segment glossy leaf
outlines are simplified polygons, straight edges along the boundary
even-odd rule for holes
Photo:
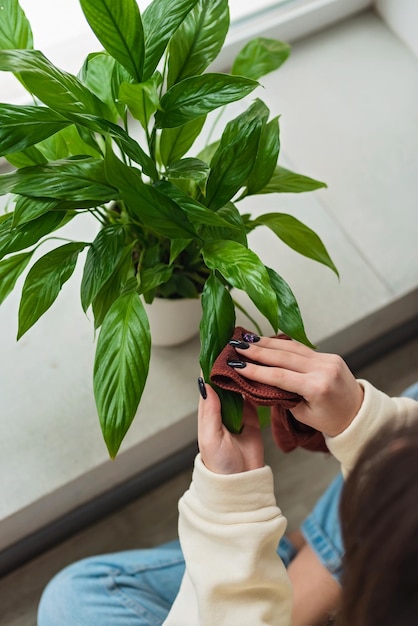
[[[12,292],[17,280],[25,269],[30,261],[33,251],[19,254],[8,258],[0,262],[0,304],[4,301],[7,296]]]
[[[189,77],[201,74],[218,55],[224,43],[229,27],[229,11],[228,0],[199,0],[192,11],[188,15],[172,38],[169,45],[168,82],[169,87],[175,83]]]
[[[268,184],[262,189],[257,192],[261,194],[270,193],[295,193],[308,192],[327,187],[326,183],[322,182],[300,174],[298,174],[280,166],[277,166]]]
[[[94,141],[90,141],[90,137],[86,136],[85,129],[79,127],[73,124],[71,124],[38,144],[37,148],[45,158],[45,162],[52,161],[56,161],[73,157],[79,157],[91,156],[95,158],[101,157],[101,153]]]
[[[238,243],[231,241],[218,241],[206,245],[203,249],[203,255],[206,265],[213,270],[218,270],[230,285],[246,292],[257,308],[267,319],[276,332],[278,325],[278,309],[276,296],[271,286],[266,268],[255,253]]]
[[[272,287],[276,294],[279,308],[279,326],[280,330],[292,338],[312,348],[315,348],[306,335],[302,318],[297,301],[292,291],[286,281],[276,272],[272,268],[267,268]]]
[[[236,241],[246,247],[247,247],[247,231],[241,215],[237,207],[231,202],[213,213],[226,221],[229,226],[204,226],[199,230],[199,234],[206,243],[211,241],[226,240]]]
[[[225,74],[207,73],[200,76],[190,77],[171,87],[164,95],[161,100],[161,110],[156,113],[155,119],[157,128],[167,128],[179,126],[208,113],[217,108],[243,98],[250,93],[258,86],[257,82],[246,78]]]
[[[169,180],[190,180],[196,182],[203,189],[209,174],[209,166],[205,162],[193,157],[188,157],[171,163],[167,168],[166,175]]]
[[[140,279],[139,283],[140,293],[146,293],[151,291],[155,289],[170,279],[173,273],[173,268],[165,264],[158,264],[151,268],[144,270],[140,272]]]
[[[85,243],[73,242],[64,245],[49,252],[38,260],[32,267],[27,276],[23,288],[19,311],[18,339],[22,337],[50,307],[56,299],[64,283],[70,278],[74,271],[79,253],[85,247]]]
[[[202,316],[200,324],[200,341],[201,345],[200,356],[200,364],[205,381],[209,381],[212,367],[217,357],[232,336],[235,325],[235,311],[232,299],[229,291],[213,272],[206,281],[202,296]],[[242,399],[240,395],[229,392],[214,386],[215,390],[220,397],[223,422],[231,432],[239,432],[242,419]]]
[[[33,146],[21,151],[5,155],[5,157],[10,164],[17,168],[28,167],[48,162],[42,153],[37,147]]]
[[[47,164],[19,170],[13,173],[0,176],[0,193],[7,193],[11,192],[40,198],[44,197],[47,191],[49,198],[78,201],[94,199],[100,204],[117,198],[117,191],[108,184],[105,174],[103,161],[87,158],[85,159],[52,162]]]
[[[79,73],[79,77],[82,83],[102,100],[106,103],[112,113],[112,121],[116,122],[119,116],[117,105],[112,89],[112,82],[116,63],[115,59],[106,52],[91,53],[87,56]]]
[[[27,224],[12,228],[13,214],[8,215],[6,219],[0,224],[0,259],[9,254],[23,250],[35,244],[46,235],[52,232],[62,225],[66,218],[66,216],[59,212],[50,212],[35,219]]]
[[[111,225],[101,229],[95,239],[89,247],[88,250],[81,283],[81,301],[84,312],[88,309],[93,300],[116,269],[122,256],[125,242],[125,234],[122,225]]]
[[[202,116],[188,123],[178,127],[162,129],[159,147],[161,159],[165,166],[182,158],[192,146],[194,142],[199,135],[205,123],[206,116]]]
[[[0,104],[0,156],[23,150],[37,143],[54,134],[63,128],[71,123],[57,113],[45,107],[35,106],[19,106],[8,104]]]
[[[140,83],[132,84],[126,83],[122,83],[119,92],[119,100],[127,105],[133,117],[139,121],[144,129],[148,128],[149,121],[151,117],[159,107],[159,97],[158,88],[162,81],[161,73],[157,73],[147,81]]]
[[[15,227],[27,223],[52,210],[57,206],[58,202],[57,200],[43,199],[20,196],[17,195],[13,220],[13,227]]]
[[[108,151],[105,162],[109,177],[118,188],[131,217],[139,220],[154,232],[167,238],[189,238],[195,235],[194,229],[182,210],[172,199],[160,192],[153,186],[144,183],[138,170],[127,166],[114,156],[112,152]]]
[[[170,39],[177,30],[186,16],[193,8],[196,4],[198,0],[177,0],[174,2],[168,2],[165,0],[153,0],[147,7],[143,14],[143,22],[145,38],[145,60],[143,80],[146,80],[151,77],[159,62],[165,50]]]
[[[145,51],[144,46],[144,36],[142,22],[138,6],[135,0],[97,0],[80,0],[81,7],[88,22],[93,31],[103,46],[121,65],[125,67],[139,83],[142,79]]]
[[[120,295],[110,308],[102,324],[97,345],[94,368],[94,392],[103,434],[111,458],[115,457],[122,441],[133,420],[145,386],[149,368],[151,345],[149,323],[139,295],[134,290]]]
[[[338,277],[338,272],[325,247],[318,235],[310,228],[291,215],[279,213],[271,213],[260,216],[253,222],[258,225],[263,225],[268,227],[285,243],[294,250],[303,255],[327,266],[335,272]]]
[[[261,77],[279,68],[286,60],[290,53],[290,45],[273,39],[263,38],[256,38],[247,43],[238,55],[235,60],[232,67],[231,73],[235,75],[240,75],[257,80]]]
[[[272,177],[276,167],[280,149],[280,134],[278,122],[278,118],[275,118],[267,124],[263,125],[261,132],[257,153],[253,169],[246,183],[246,195],[254,194],[263,188],[268,184]]]
[[[33,48],[33,38],[30,24],[22,8],[17,0],[3,0],[1,7],[0,32],[0,50],[7,49],[29,49]]]
[[[244,186],[254,167],[256,159],[262,125],[268,113],[268,109],[260,100],[256,100],[246,111],[227,124],[221,138],[220,144],[211,161],[211,172],[208,180],[206,197],[208,207],[213,210],[217,210],[233,198],[236,193]]]
[[[92,307],[94,318],[94,326],[96,330],[101,326],[106,315],[111,306],[120,295],[132,268],[132,248],[127,246],[123,250],[121,259],[117,267],[94,298],[92,302]]]
[[[52,109],[61,113],[88,113],[109,119],[112,117],[108,107],[88,89],[74,76],[57,68],[38,50],[2,50],[0,54],[0,70],[21,74],[26,87],[42,102]]]

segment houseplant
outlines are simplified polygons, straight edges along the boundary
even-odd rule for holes
[[[276,333],[278,328],[299,341],[309,344],[296,301],[288,284],[248,247],[247,233],[263,225],[300,253],[337,271],[318,235],[287,214],[271,213],[256,218],[239,213],[237,201],[251,194],[312,191],[326,185],[277,165],[280,146],[278,117],[270,120],[268,107],[259,99],[251,101],[245,111],[226,124],[219,138],[195,154],[191,149],[199,137],[209,136],[205,123],[210,112],[251,95],[263,75],[278,68],[290,54],[288,45],[269,39],[257,39],[246,45],[234,61],[230,74],[206,71],[223,46],[229,23],[228,0],[154,0],[142,14],[135,0],[80,0],[82,11],[104,50],[89,54],[77,77],[55,67],[33,44],[31,27],[17,0],[2,0],[0,35],[0,70],[14,73],[34,100],[26,106],[0,103],[0,156],[5,156],[15,171],[0,176],[0,195],[12,194],[14,209],[0,218],[0,302],[14,289],[17,279],[28,267],[35,252],[71,220],[93,215],[101,226],[94,241],[65,241],[33,263],[24,281],[19,312],[18,339],[48,310],[73,272],[81,251],[86,252],[80,293],[83,310],[92,309],[95,329],[99,329],[94,370],[94,390],[101,426],[110,455],[114,457],[135,415],[147,378],[152,340],[142,298],[149,303],[156,297],[172,298],[201,297],[201,366],[206,379],[216,356],[230,337],[235,323],[235,305],[230,289],[243,289]],[[241,397],[221,391],[224,420],[231,430],[239,429]]]

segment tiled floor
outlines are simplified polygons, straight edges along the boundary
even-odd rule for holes
[[[92,554],[142,547],[152,546],[176,536],[177,514],[177,500],[189,484],[190,471],[185,471],[141,498],[67,540],[0,581],[0,593],[1,603],[0,626],[36,626],[36,608],[42,589],[51,576],[68,563]],[[278,499],[289,520],[289,527],[294,528],[299,524],[329,480],[338,470],[336,462],[327,456],[298,450],[288,455],[281,454],[275,449],[266,431],[266,450],[267,462],[273,466],[276,477]],[[357,376],[365,378],[391,395],[397,395],[407,386],[418,379],[418,338],[356,372]]]

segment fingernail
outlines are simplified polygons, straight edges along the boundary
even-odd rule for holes
[[[244,341],[236,340],[237,339],[233,339],[229,341],[229,345],[230,345],[236,348],[244,349],[248,349],[250,344],[248,342]]]
[[[229,360],[228,362],[227,360],[227,365],[234,368],[238,369],[242,369],[246,367],[246,362],[245,362],[238,360]]]
[[[245,332],[247,333],[242,333],[242,336],[245,341],[249,343],[255,343],[259,341],[260,341],[260,337],[257,335],[253,333],[249,333]]]
[[[197,382],[198,380],[198,386],[199,392],[201,396],[204,400],[207,398],[207,394],[206,387],[205,383],[202,377],[198,377]]]

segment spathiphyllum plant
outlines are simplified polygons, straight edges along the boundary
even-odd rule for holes
[[[152,340],[143,301],[150,303],[156,298],[201,298],[200,357],[203,374],[207,380],[214,360],[231,336],[235,323],[234,290],[243,290],[270,324],[273,333],[279,329],[298,341],[309,344],[295,297],[285,280],[248,247],[247,234],[265,226],[296,251],[337,271],[319,237],[298,219],[279,212],[254,217],[239,212],[239,200],[255,194],[305,192],[326,186],[322,183],[279,166],[279,118],[269,119],[269,108],[251,95],[262,76],[278,68],[289,55],[289,46],[279,41],[260,38],[247,43],[234,61],[230,73],[214,73],[207,69],[223,47],[229,24],[228,0],[155,0],[141,13],[135,0],[80,0],[84,15],[103,48],[88,55],[77,76],[56,68],[33,44],[31,27],[17,0],[0,0],[0,70],[13,73],[28,92],[28,105],[0,103],[0,153],[14,169],[0,176],[0,195],[10,195],[7,212],[0,218],[0,302],[12,291],[19,276],[26,271],[19,309],[18,339],[50,308],[79,262],[84,262],[80,293],[82,309],[92,315],[98,336],[93,376],[96,403],[104,437],[111,457],[115,456],[137,410],[147,378]],[[201,141],[212,135],[207,123],[208,113],[248,96],[248,104],[236,118],[215,129],[217,141]],[[97,218],[97,235],[93,241],[62,240],[58,231],[72,220],[89,220]],[[240,396],[220,391],[224,421],[233,432],[240,428]],[[48,241],[48,251],[41,256],[43,243]]]

